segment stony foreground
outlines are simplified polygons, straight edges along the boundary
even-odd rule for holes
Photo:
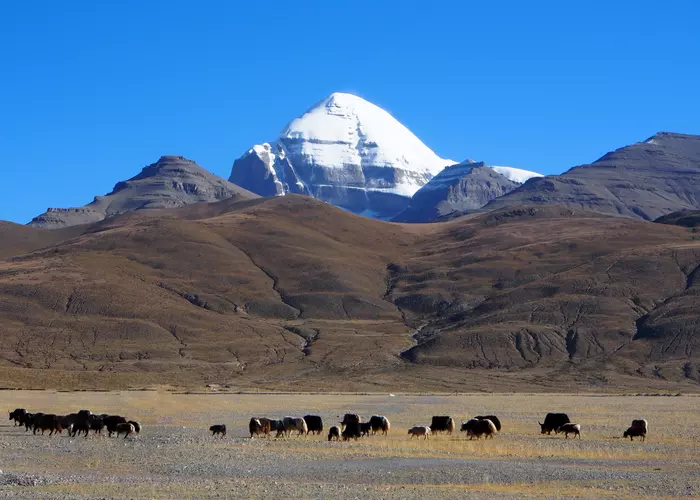
[[[601,497],[636,496],[661,497],[700,496],[700,397],[511,395],[418,396],[398,395],[191,395],[154,392],[66,393],[7,391],[0,395],[6,408],[22,407],[37,411],[66,413],[83,408],[125,415],[141,422],[145,428],[137,438],[34,436],[4,420],[0,429],[0,498],[153,498],[249,497],[350,498],[500,497],[557,496]],[[248,417],[321,414],[328,428],[344,411],[386,415],[392,422],[391,435],[347,443],[327,443],[325,435],[279,439],[249,439],[247,432]],[[491,441],[467,441],[463,435],[437,436],[428,441],[410,441],[405,430],[414,424],[429,424],[432,414],[450,414],[458,420],[486,412],[500,416],[504,430]],[[582,426],[582,441],[539,435],[537,421],[548,411],[565,411]],[[642,417],[649,421],[650,433],[646,443],[623,441],[622,432],[633,418]],[[225,423],[230,431],[225,439],[213,439],[206,430],[213,423]]]

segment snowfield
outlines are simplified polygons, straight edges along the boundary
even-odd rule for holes
[[[423,174],[429,178],[438,173],[446,166],[456,162],[438,156],[409,130],[383,109],[355,95],[344,93],[333,93],[287,126],[281,135],[282,141],[290,155],[329,168],[342,168],[347,165],[358,165],[364,167],[381,167],[398,168]]]

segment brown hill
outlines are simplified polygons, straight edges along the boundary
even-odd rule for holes
[[[677,210],[698,210],[700,206],[700,136],[661,132],[643,142],[633,144],[608,153],[593,163],[575,167],[561,175],[531,179],[520,187],[503,196],[492,201],[485,208],[489,210],[525,205],[557,205],[617,216],[653,220]]]
[[[52,229],[89,224],[130,212],[156,209],[173,208],[234,198],[239,201],[258,198],[258,196],[207,171],[192,161],[180,156],[161,156],[158,161],[143,168],[139,174],[125,181],[118,182],[110,193],[104,196],[98,196],[89,204],[82,207],[70,208],[51,208],[31,221],[30,226],[41,228]]]
[[[655,222],[675,225],[692,228],[698,227],[700,224],[700,211],[696,210],[680,210],[682,211],[677,211],[658,218]]]
[[[47,231],[37,228],[26,226],[4,221],[0,221],[0,261],[18,255],[26,253],[46,247],[57,244],[73,236],[80,235],[84,228],[76,227],[51,231]]]
[[[331,390],[388,389],[397,390],[569,390],[573,387],[685,387],[698,381],[698,335],[691,309],[697,304],[695,282],[700,246],[690,229],[596,215],[564,208],[508,209],[430,225],[391,224],[356,216],[307,197],[287,196],[278,198],[188,206],[173,210],[138,211],[77,229],[70,234],[31,228],[31,243],[0,244],[0,325],[0,379],[8,386],[94,387],[163,384],[192,386],[212,381],[246,388]],[[17,226],[3,226],[0,235],[18,232]]]

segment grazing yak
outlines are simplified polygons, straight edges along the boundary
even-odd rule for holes
[[[43,415],[43,413],[26,413],[24,418],[25,432],[33,429],[34,427],[34,423],[37,417]]]
[[[116,430],[117,436],[118,438],[121,433],[124,433],[126,438],[131,434],[136,432],[135,428],[133,424],[126,422],[122,422],[124,423],[118,423],[116,426]]]
[[[375,415],[370,418],[369,423],[371,427],[372,433],[373,435],[380,431],[381,431],[383,435],[387,435],[390,429],[390,423],[388,419],[384,416],[379,416]]]
[[[553,431],[558,434],[558,429],[565,424],[570,423],[570,420],[567,414],[563,413],[547,413],[544,423],[538,422],[541,428],[541,434],[546,434],[551,435],[552,430]]]
[[[84,418],[80,417],[76,414],[71,414],[63,418],[65,418],[68,422],[72,420],[72,424],[68,427],[69,433],[73,438],[83,432],[87,439],[90,429],[96,434],[101,434],[104,427],[103,418],[99,415],[92,414]]]
[[[646,437],[648,426],[647,421],[643,419],[633,420],[631,425],[623,434],[623,438],[629,437],[632,442],[634,437],[641,437],[644,442]]]
[[[287,416],[283,418],[284,430],[288,437],[292,431],[297,431],[299,435],[304,435],[308,433],[308,427],[304,419],[299,417],[293,417]]]
[[[629,437],[632,442],[634,437],[641,437],[641,441],[645,441],[646,433],[642,428],[629,427],[623,434],[623,438],[625,438]]]
[[[455,429],[455,423],[453,419],[449,416],[433,416],[430,427],[432,433],[446,432],[451,435]]]
[[[631,427],[642,429],[646,432],[648,431],[648,422],[644,419],[638,419],[632,421]]]
[[[474,417],[475,419],[480,420],[490,420],[495,426],[496,428],[500,433],[501,429],[501,423],[499,419],[494,415],[487,415],[485,416],[478,416]]]
[[[102,418],[104,425],[107,429],[109,438],[113,433],[117,433],[117,426],[122,423],[124,424],[128,423],[125,417],[114,415],[103,415]]]
[[[353,421],[347,423],[341,434],[343,441],[347,441],[351,439],[355,439],[356,440],[362,436],[361,428],[361,424],[358,422],[351,422]]]
[[[93,418],[94,417],[101,418],[93,415],[89,410],[80,410],[79,412],[67,415],[64,419],[70,425],[65,427],[69,429],[69,434],[73,437],[82,433],[84,433],[87,439]]]
[[[22,408],[18,408],[13,411],[9,412],[9,420],[14,422],[14,426],[23,426],[25,417],[27,415],[27,411]]]
[[[102,434],[102,430],[104,429],[105,425],[102,417],[98,415],[92,415],[88,418],[88,422],[91,430],[96,434]],[[137,433],[140,432],[140,425],[137,429]]]
[[[128,421],[128,423],[134,426],[135,432],[136,434],[140,434],[140,430],[142,429],[142,425],[139,423],[135,421]]]
[[[580,428],[581,430],[580,424],[570,423],[566,423],[561,425],[557,431],[558,434],[560,432],[565,434],[565,438],[568,438],[568,434],[573,434],[575,439],[577,435],[581,440]]]
[[[341,436],[341,432],[339,427],[337,426],[332,426],[329,431],[328,436],[328,441],[330,441],[334,440],[339,441]]]
[[[249,430],[251,439],[256,435],[264,435],[268,437],[270,430],[269,420],[264,423],[260,419],[256,418],[251,418],[249,424]]]
[[[212,436],[216,436],[217,434],[221,435],[222,438],[226,436],[226,425],[220,424],[215,424],[217,425],[213,425],[208,429],[212,432]]]
[[[276,438],[283,436],[285,432],[284,422],[281,420],[277,420],[266,418],[259,418],[263,426],[269,425],[268,436],[269,432],[276,431]]]
[[[483,435],[487,438],[492,438],[497,433],[497,429],[494,423],[489,419],[476,419],[476,418],[462,423],[460,431],[465,432],[471,441],[475,437],[479,440]]]
[[[414,426],[408,430],[408,434],[410,435],[410,439],[413,439],[413,437],[424,437],[424,439],[428,439],[431,433],[431,427],[425,426]]]
[[[372,428],[371,423],[369,422],[361,422],[360,425],[360,429],[361,437],[368,436],[369,438]]]
[[[356,414],[346,413],[341,421],[340,420],[341,429],[344,429],[347,425],[351,423],[355,423],[359,425],[360,421],[360,417]]]
[[[41,431],[42,436],[46,430],[50,430],[50,436],[57,432],[60,433],[62,429],[60,421],[60,417],[54,414],[37,414],[34,419],[33,426],[33,432],[35,435],[38,430],[42,430]]]
[[[75,428],[75,422],[78,417],[78,413],[69,413],[68,415],[64,415],[61,419],[61,426],[64,430],[68,431],[68,435],[73,437],[73,432]]]
[[[323,431],[324,427],[323,426],[323,422],[321,416],[315,415],[305,415],[303,418],[307,425],[308,431],[309,433],[316,434],[320,435]]]

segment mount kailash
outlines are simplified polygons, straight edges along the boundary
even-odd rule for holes
[[[262,196],[277,196],[293,193],[309,195],[358,214],[384,219],[390,219],[408,208],[412,196],[445,168],[457,162],[439,157],[409,130],[383,109],[355,95],[343,93],[334,93],[311,108],[298,118],[289,123],[275,141],[255,145],[234,162],[229,181]],[[510,189],[539,174],[508,167],[491,167]],[[484,204],[496,197],[490,195]],[[470,168],[462,168],[465,175]],[[507,192],[499,191],[498,197]]]

